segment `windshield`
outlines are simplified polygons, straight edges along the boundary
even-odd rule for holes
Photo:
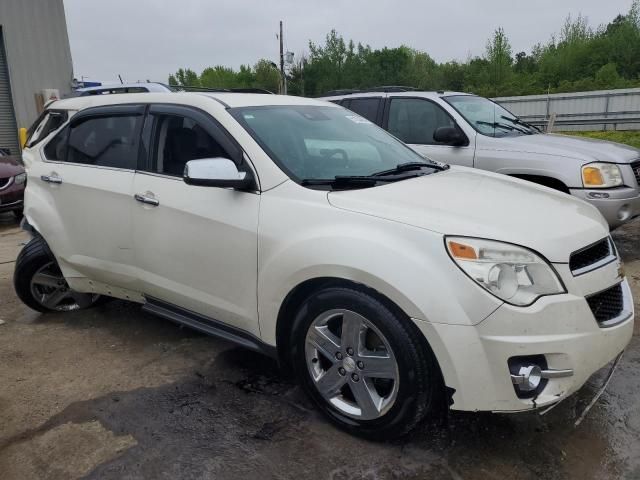
[[[369,176],[387,170],[395,169],[398,165],[419,163],[429,167],[434,165],[389,134],[364,118],[342,107],[322,106],[265,106],[234,108],[229,111],[261,146],[280,168],[294,180],[300,183],[311,180],[330,179],[342,176]],[[424,173],[433,173],[428,167]]]
[[[485,98],[471,95],[446,96],[444,99],[465,118],[472,127],[482,134],[493,137],[515,136],[535,134],[540,132],[537,128],[522,121],[507,110],[496,103]]]

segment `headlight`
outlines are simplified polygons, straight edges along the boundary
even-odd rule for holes
[[[617,165],[608,163],[592,163],[587,165],[582,166],[582,176],[584,188],[608,188],[623,185],[622,175],[620,169]]]
[[[446,237],[445,242],[450,256],[461,269],[473,280],[482,287],[500,299],[508,303],[519,306],[526,306],[532,304],[541,296],[565,293],[565,289],[557,274],[548,262],[532,251],[522,247],[502,242],[472,238],[460,237]]]
[[[27,177],[26,173],[21,173],[15,176],[14,177],[14,183],[18,185],[26,183],[25,182]]]

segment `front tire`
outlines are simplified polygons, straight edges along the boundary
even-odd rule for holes
[[[374,440],[385,440],[404,435],[416,426],[427,415],[438,412],[443,385],[437,362],[427,343],[409,319],[393,312],[372,295],[351,288],[333,287],[316,292],[303,303],[294,320],[291,343],[292,364],[303,388],[320,409],[332,422],[348,432]]]
[[[100,295],[76,292],[70,289],[55,259],[43,239],[35,236],[21,251],[16,261],[14,276],[14,288],[19,298],[29,307],[39,312],[58,311],[68,311],[86,308],[93,306],[101,299]]]

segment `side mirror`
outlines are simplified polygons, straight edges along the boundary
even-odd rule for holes
[[[225,158],[218,157],[216,158],[200,159],[188,161],[185,167],[183,181],[190,185],[219,187],[243,190],[249,189],[254,186],[254,179],[250,172],[243,171],[239,171],[236,165],[232,160]]]
[[[20,148],[23,149],[25,148],[27,140],[27,129],[23,127],[19,129],[19,138]]]
[[[467,140],[463,132],[462,132],[456,127],[440,127],[435,130],[433,137],[436,142],[454,146],[461,146],[466,144]]]

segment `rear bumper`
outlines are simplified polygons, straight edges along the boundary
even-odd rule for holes
[[[542,298],[531,306],[522,308],[504,304],[480,324],[473,326],[441,324],[415,320],[416,324],[428,339],[440,364],[446,385],[454,389],[452,409],[471,411],[520,411],[538,408],[555,403],[581,388],[590,376],[614,359],[627,345],[633,335],[633,302],[628,284],[625,279],[622,283],[626,303],[629,309],[621,322],[610,328],[599,327],[584,297],[570,293]],[[535,398],[519,398],[514,387],[508,364],[510,357],[535,356],[544,355],[549,370],[572,370],[571,376],[549,379]]]
[[[593,190],[583,189],[574,189],[570,190],[571,194],[593,205],[599,210],[606,220],[612,230],[622,225],[635,217],[640,215],[640,191],[635,188],[621,188],[619,189]],[[609,198],[593,198],[593,195],[601,195],[607,194]]]

